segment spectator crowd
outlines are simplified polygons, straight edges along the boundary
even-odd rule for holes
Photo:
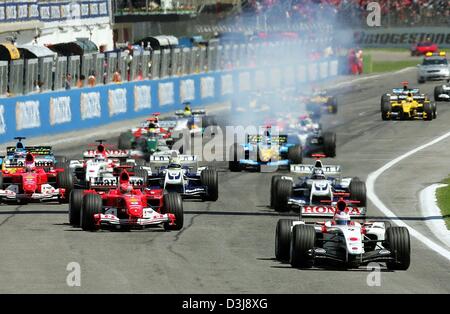
[[[450,0],[288,0],[250,0],[248,6],[244,8],[247,13],[263,14],[273,19],[286,17],[296,22],[309,23],[322,19],[330,20],[335,19],[341,26],[364,26],[366,23],[366,18],[368,14],[367,5],[371,2],[377,2],[381,8],[381,13],[382,25],[389,26],[441,25],[447,27],[450,23]]]

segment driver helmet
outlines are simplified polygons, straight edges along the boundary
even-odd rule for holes
[[[132,189],[133,191],[133,187],[129,182],[125,182],[120,184],[120,192],[123,194],[131,193]]]
[[[407,95],[406,101],[407,100],[408,102],[412,102],[413,101],[413,97],[412,93],[409,92]]]
[[[318,168],[314,169],[312,178],[315,179],[325,179],[325,175],[323,170],[321,168]]]
[[[26,162],[25,165],[25,171],[28,172],[33,172],[35,169],[35,163],[33,162]]]
[[[186,116],[190,116],[192,115],[191,106],[190,108],[190,103],[185,103],[184,111],[184,115]]]
[[[347,212],[343,211],[336,211],[336,213],[334,217],[334,222],[335,220],[336,225],[348,225],[350,221],[350,216]]]
[[[172,168],[179,168],[183,167],[181,165],[181,161],[179,157],[177,156],[173,157],[171,157],[169,162],[169,166],[167,167]]]

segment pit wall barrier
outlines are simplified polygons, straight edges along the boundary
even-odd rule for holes
[[[10,142],[15,136],[24,136],[29,137],[53,135],[76,130],[99,127],[110,123],[149,115],[155,112],[166,113],[182,109],[182,102],[190,102],[193,107],[203,107],[228,101],[239,95],[256,91],[263,91],[279,88],[298,87],[308,83],[318,83],[337,76],[339,72],[339,59],[328,58],[320,61],[304,64],[259,68],[252,68],[229,71],[212,72],[157,80],[147,80],[54,92],[42,93],[16,97],[0,99],[0,143]]]

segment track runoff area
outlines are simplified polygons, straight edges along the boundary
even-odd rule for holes
[[[438,103],[437,118],[431,121],[382,121],[380,113],[380,96],[405,81],[415,82],[415,68],[399,72],[354,79],[336,83],[339,108],[335,115],[323,115],[320,121],[325,130],[337,133],[336,157],[323,159],[323,164],[340,165],[344,177],[358,177],[367,184],[367,216],[370,221],[388,221],[393,226],[406,226],[411,236],[410,267],[405,271],[388,269],[384,263],[351,269],[336,267],[292,267],[289,262],[275,259],[275,229],[279,218],[295,219],[299,216],[294,210],[280,214],[270,207],[270,188],[272,177],[278,174],[290,176],[288,171],[270,172],[247,171],[231,172],[227,161],[201,162],[219,171],[219,196],[216,202],[192,200],[184,200],[184,226],[177,232],[162,232],[162,228],[127,232],[85,232],[68,224],[68,205],[48,204],[3,204],[0,213],[0,249],[2,253],[0,293],[137,293],[198,294],[194,296],[179,296],[173,304],[180,309],[196,309],[201,307],[210,310],[245,308],[261,309],[273,307],[278,302],[263,294],[323,293],[370,293],[450,293],[449,250],[428,228],[426,221],[436,217],[423,217],[417,196],[422,187],[441,180],[450,170],[447,160],[450,156],[447,121],[450,117],[450,111],[446,103]],[[55,145],[55,154],[64,155],[71,159],[79,159],[83,150],[100,135],[96,134],[83,144],[60,143]],[[258,296],[233,302],[219,296],[210,299],[205,295],[210,293],[225,294],[253,294]],[[420,85],[421,91],[432,96],[434,83]],[[214,116],[229,119],[229,110],[219,110]],[[118,136],[106,137],[108,144],[118,143]],[[302,163],[313,164],[315,158],[304,158]],[[208,140],[201,150],[208,150]],[[219,143],[215,148],[220,151],[222,147]],[[114,130],[105,129],[105,134]]]

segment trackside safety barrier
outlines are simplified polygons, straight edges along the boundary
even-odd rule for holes
[[[91,88],[83,88],[64,91],[43,93],[0,99],[0,143],[11,141],[14,136],[41,136],[101,126],[109,123],[148,115],[154,112],[170,112],[182,108],[181,103],[188,101],[194,106],[206,106],[230,100],[237,95],[257,91],[268,90],[280,87],[299,87],[303,84],[310,82],[320,82],[338,75],[339,64],[338,59],[326,59],[321,61],[305,64],[259,68],[251,68],[229,71],[220,71],[154,80],[147,80],[117,84],[104,85]]]

